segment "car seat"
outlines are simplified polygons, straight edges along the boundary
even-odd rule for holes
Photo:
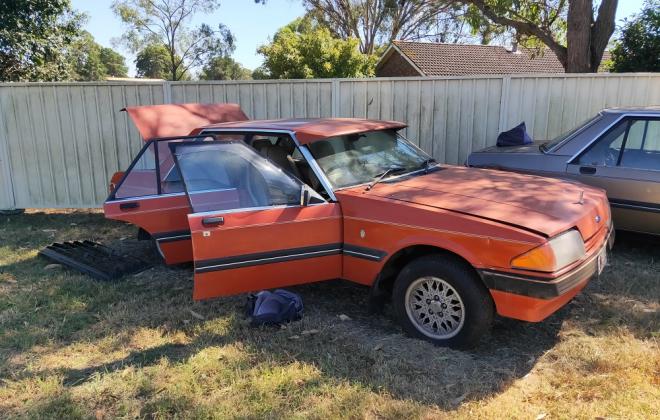
[[[295,163],[291,157],[286,145],[282,143],[278,140],[277,144],[273,144],[268,140],[262,139],[258,139],[253,141],[252,145],[260,155],[268,159],[277,166],[289,174],[301,179],[301,175]]]

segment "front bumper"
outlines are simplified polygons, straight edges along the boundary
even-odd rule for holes
[[[494,299],[498,313],[503,316],[530,321],[539,321],[547,317],[569,301],[595,276],[599,275],[607,258],[607,251],[612,248],[614,237],[613,231],[611,229],[602,245],[584,262],[570,271],[556,278],[550,280],[546,278],[516,275],[488,270],[481,270],[479,273],[484,283],[489,289]]]

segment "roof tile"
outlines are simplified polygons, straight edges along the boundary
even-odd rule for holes
[[[554,53],[547,48],[540,54],[535,56],[531,50],[519,47],[516,52],[512,52],[501,46],[497,46],[401,41],[393,41],[394,45],[414,63],[427,76],[440,76],[490,74],[534,73],[564,73],[564,69]]]

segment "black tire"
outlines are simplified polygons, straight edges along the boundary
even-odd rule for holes
[[[488,291],[478,277],[477,273],[465,263],[457,259],[437,254],[417,258],[406,265],[397,276],[393,291],[393,304],[396,315],[404,331],[411,336],[423,339],[437,345],[455,348],[468,348],[476,345],[480,338],[490,330],[494,314],[494,303]]]

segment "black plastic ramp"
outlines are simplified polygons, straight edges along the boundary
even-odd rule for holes
[[[39,252],[40,255],[81,272],[87,274],[96,279],[106,281],[115,280],[123,276],[136,273],[149,268],[151,264],[130,255],[120,253],[100,243],[85,240],[51,244]]]

